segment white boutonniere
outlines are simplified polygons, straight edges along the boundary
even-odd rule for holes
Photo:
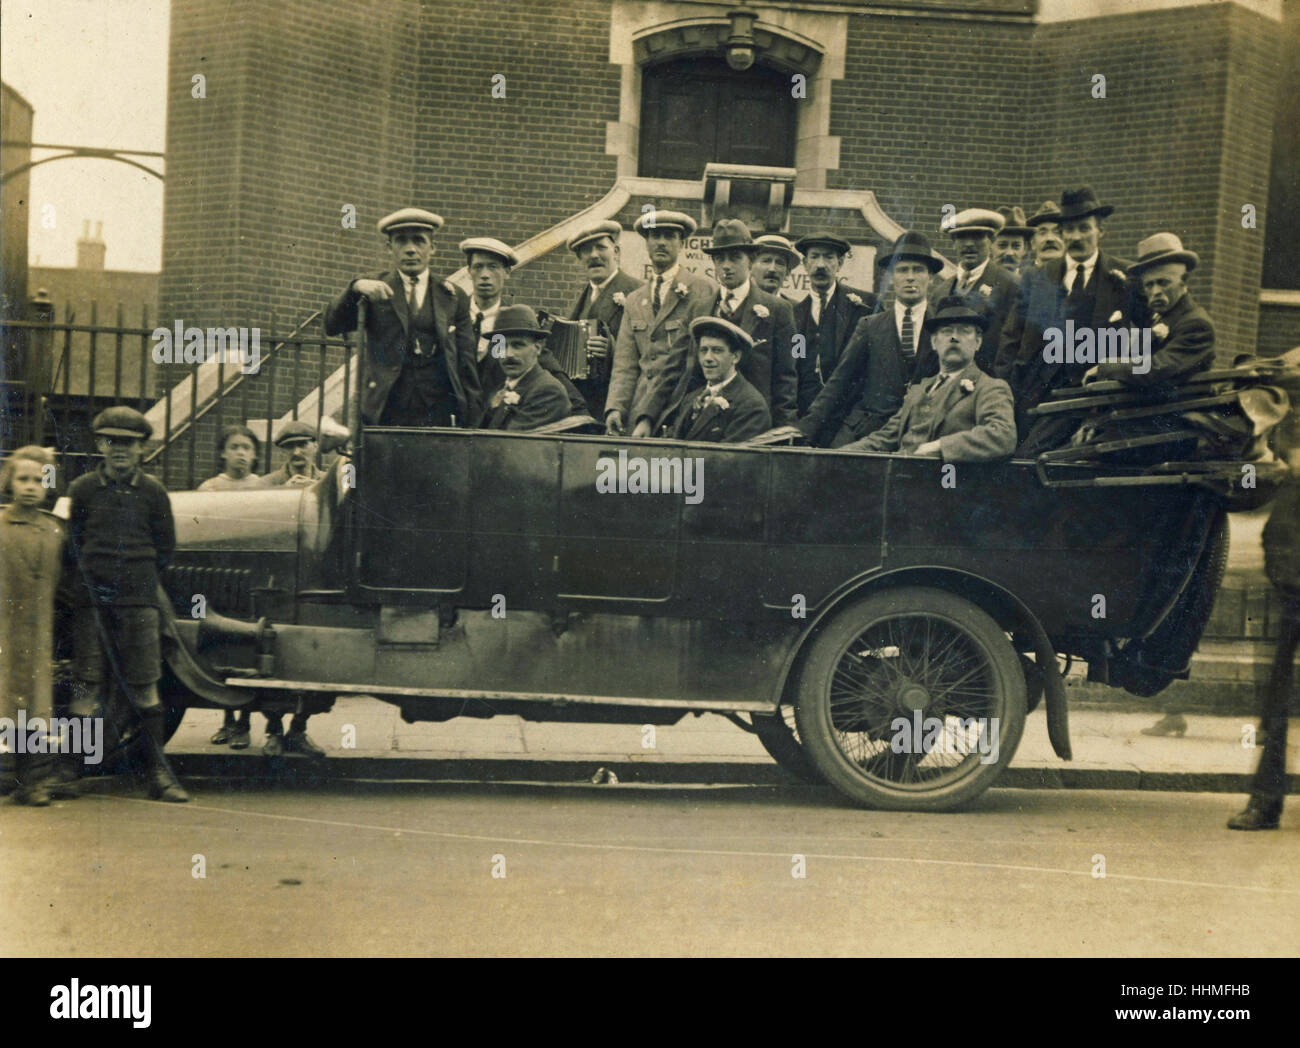
[[[675,292],[680,296],[685,297],[688,293],[688,286],[683,282],[678,282],[674,288]]]
[[[847,296],[848,300],[854,305],[859,306],[863,306],[863,301],[860,296],[855,293],[848,293]]]
[[[711,404],[717,405],[721,411],[725,411],[729,409],[729,403],[727,399],[719,395],[707,396],[703,404],[706,407]]]
[[[767,307],[761,304],[756,304],[752,307],[755,315],[762,319],[769,318],[770,312]]]
[[[626,295],[621,291],[613,293],[612,300],[617,307],[623,307]]]
[[[983,295],[987,297],[991,297],[993,290],[991,286],[987,284],[982,284],[978,287],[978,291]]]
[[[456,330],[456,325],[452,324],[448,326],[448,330],[449,334],[454,334]]]
[[[1112,324],[1122,320],[1122,312],[1119,310],[1115,310],[1109,317],[1107,322]]]
[[[960,382],[960,389],[966,393],[973,393],[975,390],[975,386],[974,381],[968,378],[963,378]]]
[[[520,395],[516,390],[508,389],[503,392],[502,401],[506,406],[513,406],[518,404],[521,399]]]
[[[1161,322],[1154,325],[1151,330],[1154,336],[1161,341],[1167,339],[1169,332],[1168,324]]]

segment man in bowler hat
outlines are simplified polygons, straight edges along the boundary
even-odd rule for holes
[[[539,365],[538,359],[548,332],[540,326],[535,313],[530,307],[521,304],[504,307],[496,317],[492,337],[505,339],[505,355],[501,362],[503,377],[500,385],[486,391],[486,404],[480,428],[520,431],[532,430],[561,420],[569,414],[569,398],[560,382]]]

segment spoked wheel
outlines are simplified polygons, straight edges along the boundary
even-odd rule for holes
[[[910,587],[880,592],[840,611],[815,640],[801,675],[796,715],[801,745],[826,782],[864,806],[892,810],[946,811],[969,802],[989,787],[1013,757],[1022,733],[1026,714],[1026,686],[1018,656],[1002,628],[977,606],[944,591]]]
[[[807,754],[798,735],[794,711],[789,705],[782,705],[775,715],[750,714],[754,731],[764,748],[782,768],[800,780],[809,784],[824,785],[825,781]]]

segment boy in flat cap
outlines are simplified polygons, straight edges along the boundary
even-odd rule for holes
[[[745,353],[753,349],[754,339],[739,325],[720,317],[699,317],[692,322],[691,329],[697,361],[705,382],[704,388],[680,405],[671,423],[671,435],[677,439],[737,444],[771,429],[771,415],[766,401],[737,369]]]
[[[75,607],[73,624],[76,683],[70,710],[74,717],[98,716],[115,681],[139,717],[147,739],[151,797],[173,803],[189,800],[164,757],[164,709],[156,687],[161,675],[159,593],[161,572],[171,560],[177,542],[169,497],[162,484],[139,469],[145,442],[152,434],[152,426],[140,412],[121,406],[102,411],[92,422],[97,448],[104,459],[97,469],[70,484],[70,553],[75,562]]]
[[[443,219],[435,213],[408,207],[379,220],[378,227],[394,263],[391,270],[354,280],[326,311],[326,334],[336,335],[357,329],[359,301],[364,297],[370,304],[367,320],[368,350],[366,388],[359,390],[362,422],[369,425],[472,427],[479,411],[480,387],[468,295],[447,281],[435,279],[430,270],[434,232],[443,225]]]
[[[670,406],[673,393],[690,361],[691,344],[689,322],[710,312],[715,289],[712,282],[681,267],[679,257],[686,238],[696,231],[696,222],[682,212],[654,211],[643,214],[633,226],[646,240],[653,272],[650,282],[626,296],[624,320],[616,344],[609,394],[604,410],[605,427],[612,434],[629,433],[638,440],[654,433]]]
[[[574,384],[583,395],[589,413],[593,418],[602,419],[608,395],[613,347],[621,328],[626,297],[645,283],[620,269],[620,251],[618,240],[623,228],[616,221],[604,221],[581,230],[568,240],[568,248],[575,256],[586,280],[569,311],[568,319],[574,321],[587,320],[597,322],[587,342],[588,374],[585,379],[575,379]]]
[[[797,410],[801,418],[810,408],[813,401],[834,372],[842,353],[859,321],[873,312],[878,304],[877,296],[870,292],[850,287],[839,279],[839,272],[851,249],[849,242],[829,232],[819,232],[799,238],[794,247],[801,253],[810,286],[810,294],[795,307],[795,332],[803,336],[804,356],[795,358],[798,372]]]

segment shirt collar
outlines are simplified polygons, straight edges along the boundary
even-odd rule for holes
[[[738,370],[733,368],[732,372],[721,382],[716,385],[706,384],[705,388],[707,396],[716,396],[732,382],[738,374]]]
[[[503,300],[499,298],[492,306],[485,310],[480,309],[476,299],[471,298],[471,320],[477,319],[481,316],[486,319],[490,318],[494,319],[501,307]]]
[[[723,298],[724,302],[734,301],[738,304],[743,303],[750,295],[751,282],[748,278],[743,284],[734,289],[730,289],[722,288]]]
[[[913,322],[918,325],[922,323],[926,307],[926,302],[923,297],[920,301],[911,306]],[[894,310],[896,321],[901,326],[907,305],[895,298],[894,303]]]
[[[507,378],[504,384],[504,388],[510,390],[516,390],[519,383],[530,374],[539,365],[535,362],[529,369],[514,379]]]
[[[597,284],[593,282],[589,282],[592,290],[592,298],[596,297],[606,287],[613,281],[620,271],[616,268],[602,283]]]
[[[667,271],[660,275],[655,275],[652,279],[658,279],[662,282],[660,287],[668,287],[675,281],[679,272],[681,264],[677,262]]]
[[[1096,265],[1099,260],[1099,250],[1094,252],[1090,258],[1082,262],[1078,262],[1070,255],[1066,254],[1066,273],[1069,274],[1079,267],[1083,268],[1086,274],[1090,272]]]
[[[988,265],[990,260],[986,258],[980,265],[969,271],[959,267],[959,280],[966,283],[973,283],[980,279]]]
[[[425,268],[416,277],[412,277],[405,273],[399,270],[399,274],[402,278],[403,282],[408,288],[413,284],[418,287],[423,287],[428,283],[429,275],[429,269]]]

